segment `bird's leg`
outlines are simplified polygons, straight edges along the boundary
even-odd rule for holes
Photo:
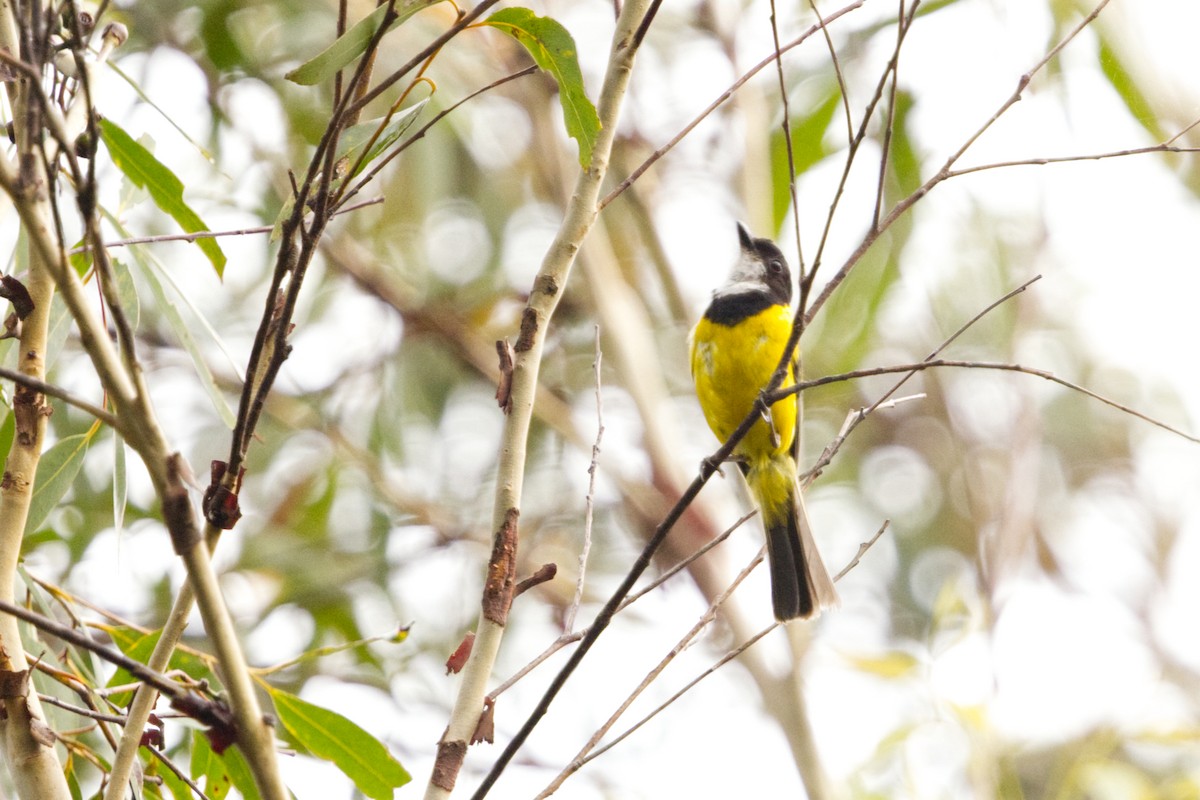
[[[774,425],[770,407],[766,402],[763,394],[760,394],[756,402],[759,413],[767,427],[772,448],[776,449],[780,446],[781,442],[779,434]]]
[[[702,476],[707,478],[714,473],[719,474],[723,479],[725,476],[722,467],[722,463],[736,463],[744,472],[744,467],[746,460],[744,456],[736,455],[732,455],[723,462],[717,461],[709,456],[701,460],[701,472]]]

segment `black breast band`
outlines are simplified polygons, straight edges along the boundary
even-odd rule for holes
[[[776,301],[765,291],[747,291],[715,296],[704,315],[712,323],[730,327],[775,305]]]

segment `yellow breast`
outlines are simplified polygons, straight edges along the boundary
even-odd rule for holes
[[[690,338],[690,361],[698,397],[709,426],[721,441],[725,441],[747,415],[778,364],[792,327],[792,313],[786,305],[774,305],[733,325],[715,324],[705,317],[696,325]],[[762,420],[756,424],[734,452],[755,461],[789,449],[795,434],[796,398],[790,397],[773,404],[770,417],[776,432],[775,442]],[[790,366],[782,386],[794,385],[794,373]]]

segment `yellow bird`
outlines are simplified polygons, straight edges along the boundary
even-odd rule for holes
[[[689,337],[691,370],[700,404],[711,430],[724,443],[752,410],[780,361],[792,329],[792,281],[787,262],[778,247],[769,239],[755,238],[739,223],[740,256],[727,283],[714,292],[712,301]],[[799,486],[792,446],[796,435],[798,398],[794,395],[774,403],[763,419],[759,419],[732,452],[759,509],[766,533],[775,617],[781,621],[811,616],[839,601],[833,582],[817,550]],[[792,386],[798,353],[794,355],[782,387]]]

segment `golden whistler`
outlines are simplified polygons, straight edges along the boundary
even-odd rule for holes
[[[698,398],[707,422],[718,439],[725,442],[748,415],[779,363],[793,327],[791,274],[783,254],[771,240],[753,237],[738,223],[740,254],[728,282],[714,292],[712,301],[690,336],[690,363]],[[834,585],[816,547],[799,487],[792,449],[796,434],[798,398],[794,395],[775,402],[732,452],[760,511],[766,533],[775,617],[781,621],[810,616],[838,602]],[[791,360],[782,387],[794,385],[798,351]]]

